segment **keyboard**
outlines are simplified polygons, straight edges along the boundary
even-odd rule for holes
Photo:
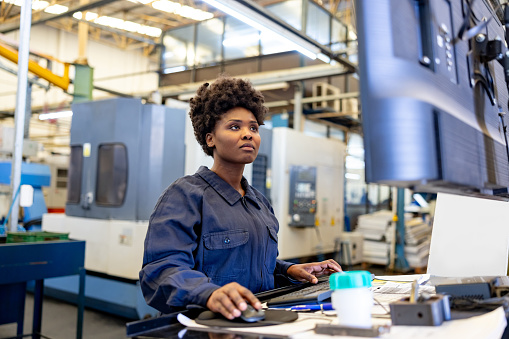
[[[296,305],[307,304],[318,304],[331,297],[332,290],[330,290],[328,279],[327,281],[323,281],[313,285],[273,298],[267,301],[267,307],[279,307]]]

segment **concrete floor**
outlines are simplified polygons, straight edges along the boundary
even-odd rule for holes
[[[42,334],[47,337],[54,339],[69,339],[76,338],[77,310],[77,306],[51,298],[45,298],[43,302],[42,330]],[[123,339],[127,338],[125,324],[133,320],[124,319],[120,317],[86,308],[84,314],[83,339]],[[32,294],[27,294],[25,306],[24,334],[28,334],[32,332],[32,324],[33,298]],[[0,325],[0,338],[7,338],[16,336],[17,323]]]

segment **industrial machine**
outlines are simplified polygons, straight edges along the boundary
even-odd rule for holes
[[[133,319],[154,315],[156,311],[145,304],[139,287],[138,274],[142,264],[143,245],[150,215],[162,191],[172,182],[184,174],[184,131],[186,112],[182,109],[173,109],[159,105],[145,105],[138,99],[118,98],[72,105],[73,117],[71,129],[71,152],[67,186],[68,192],[65,214],[46,214],[43,218],[43,230],[58,232],[69,232],[72,239],[86,240],[85,266],[87,270],[86,285],[86,305]],[[77,291],[77,277],[49,279],[46,283],[47,293],[59,297],[72,299]]]
[[[21,176],[20,187],[17,191],[16,196],[20,196],[20,191],[24,192],[24,186],[29,186],[28,195],[29,204],[23,204],[23,218],[22,216],[23,226],[28,230],[35,230],[40,229],[43,214],[48,212],[41,187],[50,186],[50,170],[48,166],[43,164],[29,163],[23,162],[21,168]],[[12,162],[9,160],[0,161],[0,184],[5,185],[5,190],[1,196],[3,201],[1,215],[4,220],[3,226],[5,226],[6,219],[10,216],[12,205],[11,197],[12,195],[10,187],[11,182]],[[1,227],[0,233],[6,230]],[[11,216],[16,218],[19,216]]]
[[[270,194],[274,210],[280,225],[278,237],[279,249],[279,259],[291,259],[324,254],[334,252],[335,243],[343,230],[344,210],[344,162],[346,151],[346,147],[344,143],[338,140],[314,137],[295,130],[283,127],[277,127],[272,130],[272,137],[271,190]]]

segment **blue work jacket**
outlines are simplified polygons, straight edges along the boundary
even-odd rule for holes
[[[219,287],[231,282],[236,282],[255,293],[274,288],[276,274],[286,275],[287,270],[291,263],[278,260],[277,235],[279,225],[269,202],[261,193],[248,184],[246,179],[242,178],[242,186],[246,192],[244,197],[216,174],[205,167],[201,167],[194,175],[182,177],[169,186],[160,197],[150,218],[145,244],[143,267],[140,273],[141,289],[148,304],[166,314],[193,305],[205,306],[210,294]]]

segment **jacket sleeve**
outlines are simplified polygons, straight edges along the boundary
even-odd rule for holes
[[[287,273],[288,268],[293,265],[295,264],[290,262],[289,262],[278,259],[276,259],[276,263],[275,274],[280,274],[284,276],[289,277]]]
[[[193,254],[198,245],[201,222],[202,191],[197,187],[185,181],[179,179],[166,190],[160,198],[150,218],[145,243],[143,265],[139,275],[141,288],[146,301],[151,306],[164,313],[170,313],[192,304],[204,306],[212,292],[220,287],[211,283],[209,278],[203,273],[192,269],[196,266]]]

